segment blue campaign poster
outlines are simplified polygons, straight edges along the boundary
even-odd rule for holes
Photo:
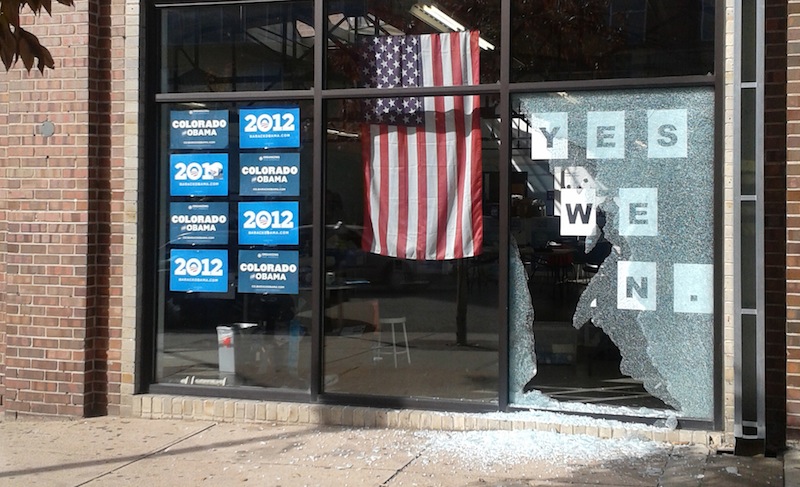
[[[170,154],[170,195],[175,196],[226,196],[228,192],[228,155],[223,153],[219,154]]]
[[[229,217],[229,203],[183,203],[171,202],[170,207],[170,244],[224,245],[228,243]]]
[[[279,108],[241,109],[239,113],[240,132],[239,136],[240,148],[297,148],[300,144],[300,115],[299,108],[283,107]]]
[[[172,249],[170,253],[170,291],[183,292],[199,292],[224,293],[228,291],[228,250],[202,250]]]
[[[241,250],[239,254],[238,273],[238,293],[298,294],[298,266],[299,259],[297,251],[253,250]]]
[[[192,110],[188,111],[170,111],[170,149],[224,149],[228,148],[229,134],[228,122],[229,114],[227,110]]]
[[[297,202],[271,201],[267,202],[241,202],[238,207],[239,237],[239,244],[250,245],[297,245],[299,240],[297,227],[299,207]]]
[[[299,196],[300,178],[300,158],[298,153],[259,154],[245,153],[240,155],[240,195],[249,196]]]

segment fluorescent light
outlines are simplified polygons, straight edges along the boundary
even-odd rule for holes
[[[446,26],[453,31],[464,31],[466,30],[464,26],[451,17],[442,12],[438,7],[430,5],[423,5],[422,10],[426,13]]]
[[[332,129],[328,128],[327,130],[327,134],[332,135],[349,138],[359,138],[360,136],[359,134],[350,132],[342,131],[336,129]]]
[[[495,46],[487,41],[481,37],[479,39],[479,46],[481,49],[488,50],[494,50]]]
[[[468,30],[463,25],[442,11],[437,7],[433,5],[414,4],[411,9],[412,14],[430,26],[441,32],[455,31],[459,32]],[[494,50],[495,46],[481,37],[479,39],[479,48],[486,50]]]
[[[296,20],[295,27],[299,35],[304,38],[313,37],[314,35],[314,31],[313,27],[299,20]]]

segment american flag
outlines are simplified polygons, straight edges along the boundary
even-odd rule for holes
[[[423,260],[441,260],[471,257],[481,253],[483,240],[481,142],[479,95],[458,96],[383,98],[370,100],[365,103],[366,121],[362,129],[365,193],[365,220],[362,247],[369,252],[400,258]],[[370,37],[363,46],[363,78],[367,86],[378,88],[471,85],[479,83],[479,32],[454,32],[445,34]]]

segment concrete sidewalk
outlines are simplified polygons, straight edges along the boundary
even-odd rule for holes
[[[794,449],[781,458],[741,457],[713,452],[701,446],[680,446],[635,439],[608,439],[530,431],[445,432],[355,428],[272,423],[242,424],[179,420],[156,420],[110,417],[79,420],[24,420],[0,422],[0,486],[150,486],[245,485],[272,486],[502,486],[514,487],[549,485],[661,486],[799,486],[800,458]]]

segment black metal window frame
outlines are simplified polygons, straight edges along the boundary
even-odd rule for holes
[[[371,88],[325,89],[326,31],[315,27],[326,24],[324,0],[314,0],[315,39],[313,88],[305,90],[179,93],[160,93],[158,68],[145,69],[145,140],[156,140],[159,107],[166,103],[314,100],[313,192],[323,195],[325,176],[324,104],[326,100],[379,97],[400,96],[491,95],[499,96],[498,112],[502,121],[511,119],[510,97],[514,94],[544,92],[633,89],[668,87],[713,87],[715,92],[714,239],[714,354],[714,417],[712,421],[681,420],[679,424],[682,428],[723,430],[724,424],[724,378],[723,355],[724,287],[724,192],[723,181],[724,131],[724,63],[725,5],[722,0],[715,1],[714,74],[689,76],[510,83],[511,0],[501,0],[500,79],[497,83],[463,86],[381,89]],[[500,252],[499,287],[499,402],[498,406],[460,401],[369,396],[323,393],[322,346],[321,323],[314,323],[312,329],[312,383],[309,393],[229,388],[166,385],[154,383],[157,296],[155,242],[153,235],[142,232],[140,252],[140,343],[137,392],[201,395],[205,396],[373,406],[395,408],[415,408],[450,411],[508,411],[513,409],[509,403],[508,308],[509,289],[508,254],[510,223],[510,197],[507,191],[499,204],[500,230]],[[176,0],[166,1],[151,0],[147,3],[144,21],[146,66],[160,67],[160,12],[167,8],[275,3],[291,0],[247,0],[225,1]],[[152,187],[156,189],[158,148],[148,146],[145,155],[144,188],[152,188],[142,198],[140,221],[156,222],[157,210]],[[315,249],[321,248],[323,239],[324,201],[318,197],[314,200],[312,241]],[[322,304],[322,261],[314,258],[312,308],[318,317]],[[499,159],[510,160],[510,124],[501,124]],[[510,166],[501,164],[499,178],[500,188],[509,188]],[[653,422],[654,418],[620,417],[619,419]]]

